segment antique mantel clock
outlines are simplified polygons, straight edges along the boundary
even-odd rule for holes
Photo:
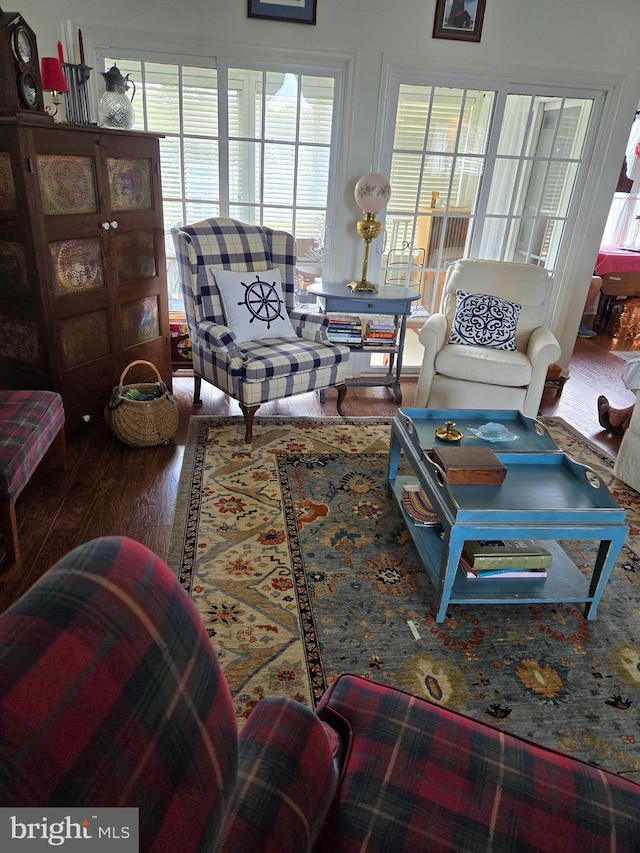
[[[0,115],[13,115],[20,112],[45,113],[42,90],[36,38],[34,32],[18,12],[6,12],[0,9],[0,79],[3,83],[0,87]]]

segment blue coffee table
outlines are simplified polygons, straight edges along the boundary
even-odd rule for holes
[[[586,618],[593,620],[605,587],[628,532],[624,509],[615,503],[601,477],[559,450],[542,424],[515,411],[403,409],[393,420],[388,471],[388,489],[394,494],[438,596],[437,622],[444,621],[449,604],[583,603]],[[546,579],[500,578],[468,579],[458,566],[465,540],[542,539],[554,558]],[[490,446],[508,470],[502,485],[451,485],[429,452],[439,442],[434,431],[449,419],[463,435],[460,446]],[[417,526],[403,508],[402,493],[406,483],[421,484],[442,524],[442,529]],[[590,577],[578,568],[559,544],[562,540],[599,540],[600,544]],[[488,423],[502,424],[515,439],[511,441],[486,442],[470,433]],[[411,476],[397,476],[401,452],[406,456],[412,471]]]

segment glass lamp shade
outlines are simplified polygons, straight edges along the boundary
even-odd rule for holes
[[[387,178],[381,174],[377,173],[367,173],[358,180],[355,187],[354,194],[356,202],[361,210],[366,213],[377,214],[386,207],[389,202],[391,190],[390,184]]]
[[[56,57],[43,57],[41,60],[41,81],[43,90],[51,92],[68,92],[68,85],[61,67],[60,60]]]

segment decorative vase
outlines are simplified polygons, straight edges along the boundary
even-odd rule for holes
[[[132,104],[136,89],[135,84],[129,79],[129,75],[123,76],[115,64],[108,72],[100,72],[106,83],[106,90],[102,96],[99,105],[99,116],[100,126],[119,129],[130,129],[135,121],[135,113]],[[127,94],[129,88],[134,89],[130,100]]]

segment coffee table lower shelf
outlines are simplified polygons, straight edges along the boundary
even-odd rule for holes
[[[550,538],[553,534],[548,530],[534,530],[527,538],[544,539],[546,548],[552,553],[553,561],[547,572],[547,577],[541,579],[492,577],[468,579],[458,567],[448,603],[486,604],[577,603],[589,604],[594,601],[594,596],[590,594],[591,579],[578,568],[557,542]],[[441,535],[442,529],[416,524],[403,507],[402,497],[404,483],[416,483],[415,477],[398,477],[389,482],[429,577],[435,589],[441,606],[441,571],[444,545]],[[524,538],[521,531],[512,538]],[[506,538],[502,535],[495,538]]]

